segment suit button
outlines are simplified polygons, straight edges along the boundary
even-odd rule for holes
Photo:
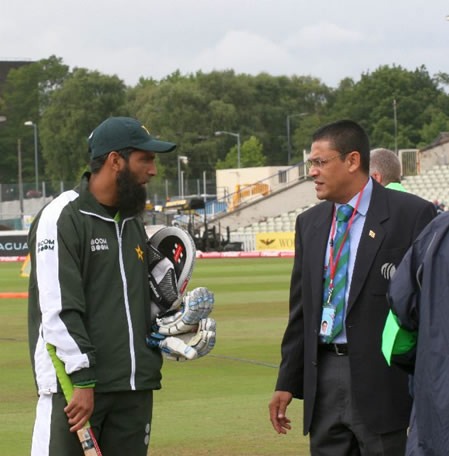
[[[315,366],[317,366],[317,362],[316,361],[312,361],[312,365]]]

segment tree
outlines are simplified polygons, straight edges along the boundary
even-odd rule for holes
[[[63,64],[61,59],[54,56],[11,70],[8,74],[7,80],[3,90],[2,105],[2,114],[7,117],[7,121],[2,128],[2,134],[0,138],[0,182],[16,181],[17,177],[17,139],[22,138],[23,180],[31,180],[35,173],[34,152],[34,140],[33,129],[24,126],[24,122],[31,121],[40,127],[40,116],[47,106],[50,94],[61,85],[68,74],[68,66]],[[41,159],[39,169],[43,169]]]
[[[393,103],[396,99],[397,111],[397,140],[399,148],[414,148],[428,140],[431,131],[435,131],[444,125],[444,119],[448,119],[449,96],[440,87],[447,82],[447,78],[441,73],[432,79],[424,65],[413,71],[407,70],[399,66],[381,66],[373,72],[363,73],[359,82],[352,84],[346,83],[338,88],[335,93],[335,101],[329,109],[330,119],[349,117],[360,122],[365,128],[370,137],[372,147],[385,147],[395,149],[395,131]]]
[[[96,126],[108,117],[116,115],[127,115],[124,105],[125,101],[125,84],[116,76],[109,76],[82,68],[75,68],[72,73],[68,76],[61,87],[53,91],[50,97],[50,104],[42,116],[41,129],[41,137],[47,177],[54,181],[76,182],[89,161],[87,143],[87,138]]]
[[[263,146],[255,136],[251,136],[248,140],[244,141],[241,146],[240,157],[240,165],[242,168],[249,167],[258,167],[266,165],[266,156],[262,154]],[[237,146],[232,147],[224,160],[218,160],[216,167],[220,169],[238,168],[238,147]]]

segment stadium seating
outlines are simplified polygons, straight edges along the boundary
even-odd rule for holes
[[[403,178],[402,183],[406,190],[430,201],[436,200],[440,203],[449,204],[449,165],[439,165],[432,168],[424,174],[415,176],[410,176]],[[293,211],[281,213],[276,217],[266,217],[245,227],[242,227],[233,232],[236,234],[255,234],[261,232],[290,232],[295,230],[296,217],[302,212],[315,205],[313,204],[299,208]]]
[[[405,177],[402,181],[403,186],[410,192],[430,201],[436,200],[440,203],[444,203],[446,206],[449,201],[449,165],[437,165],[421,175]]]

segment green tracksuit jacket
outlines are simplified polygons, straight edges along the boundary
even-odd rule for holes
[[[150,300],[146,266],[145,231],[140,218],[129,218],[116,223],[88,190],[88,172],[76,189],[62,193],[42,210],[33,222],[29,235],[29,242],[32,265],[29,289],[29,330],[30,352],[37,386],[39,393],[57,392],[56,374],[46,349],[46,343],[53,344],[74,384],[88,383],[95,380],[97,392],[105,392],[153,389],[160,389],[162,357],[159,350],[147,347],[145,338],[150,328]]]

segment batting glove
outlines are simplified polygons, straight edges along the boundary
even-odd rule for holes
[[[148,345],[152,347],[159,347],[164,357],[171,360],[182,361],[197,359],[204,356],[210,352],[215,345],[216,335],[216,321],[210,318],[206,318],[199,321],[197,331],[168,337],[154,331],[147,340]]]
[[[174,314],[156,319],[155,331],[163,335],[176,335],[181,334],[195,330],[200,321],[208,316],[213,309],[214,303],[214,293],[204,287],[199,287],[188,293],[183,297],[179,310]]]

